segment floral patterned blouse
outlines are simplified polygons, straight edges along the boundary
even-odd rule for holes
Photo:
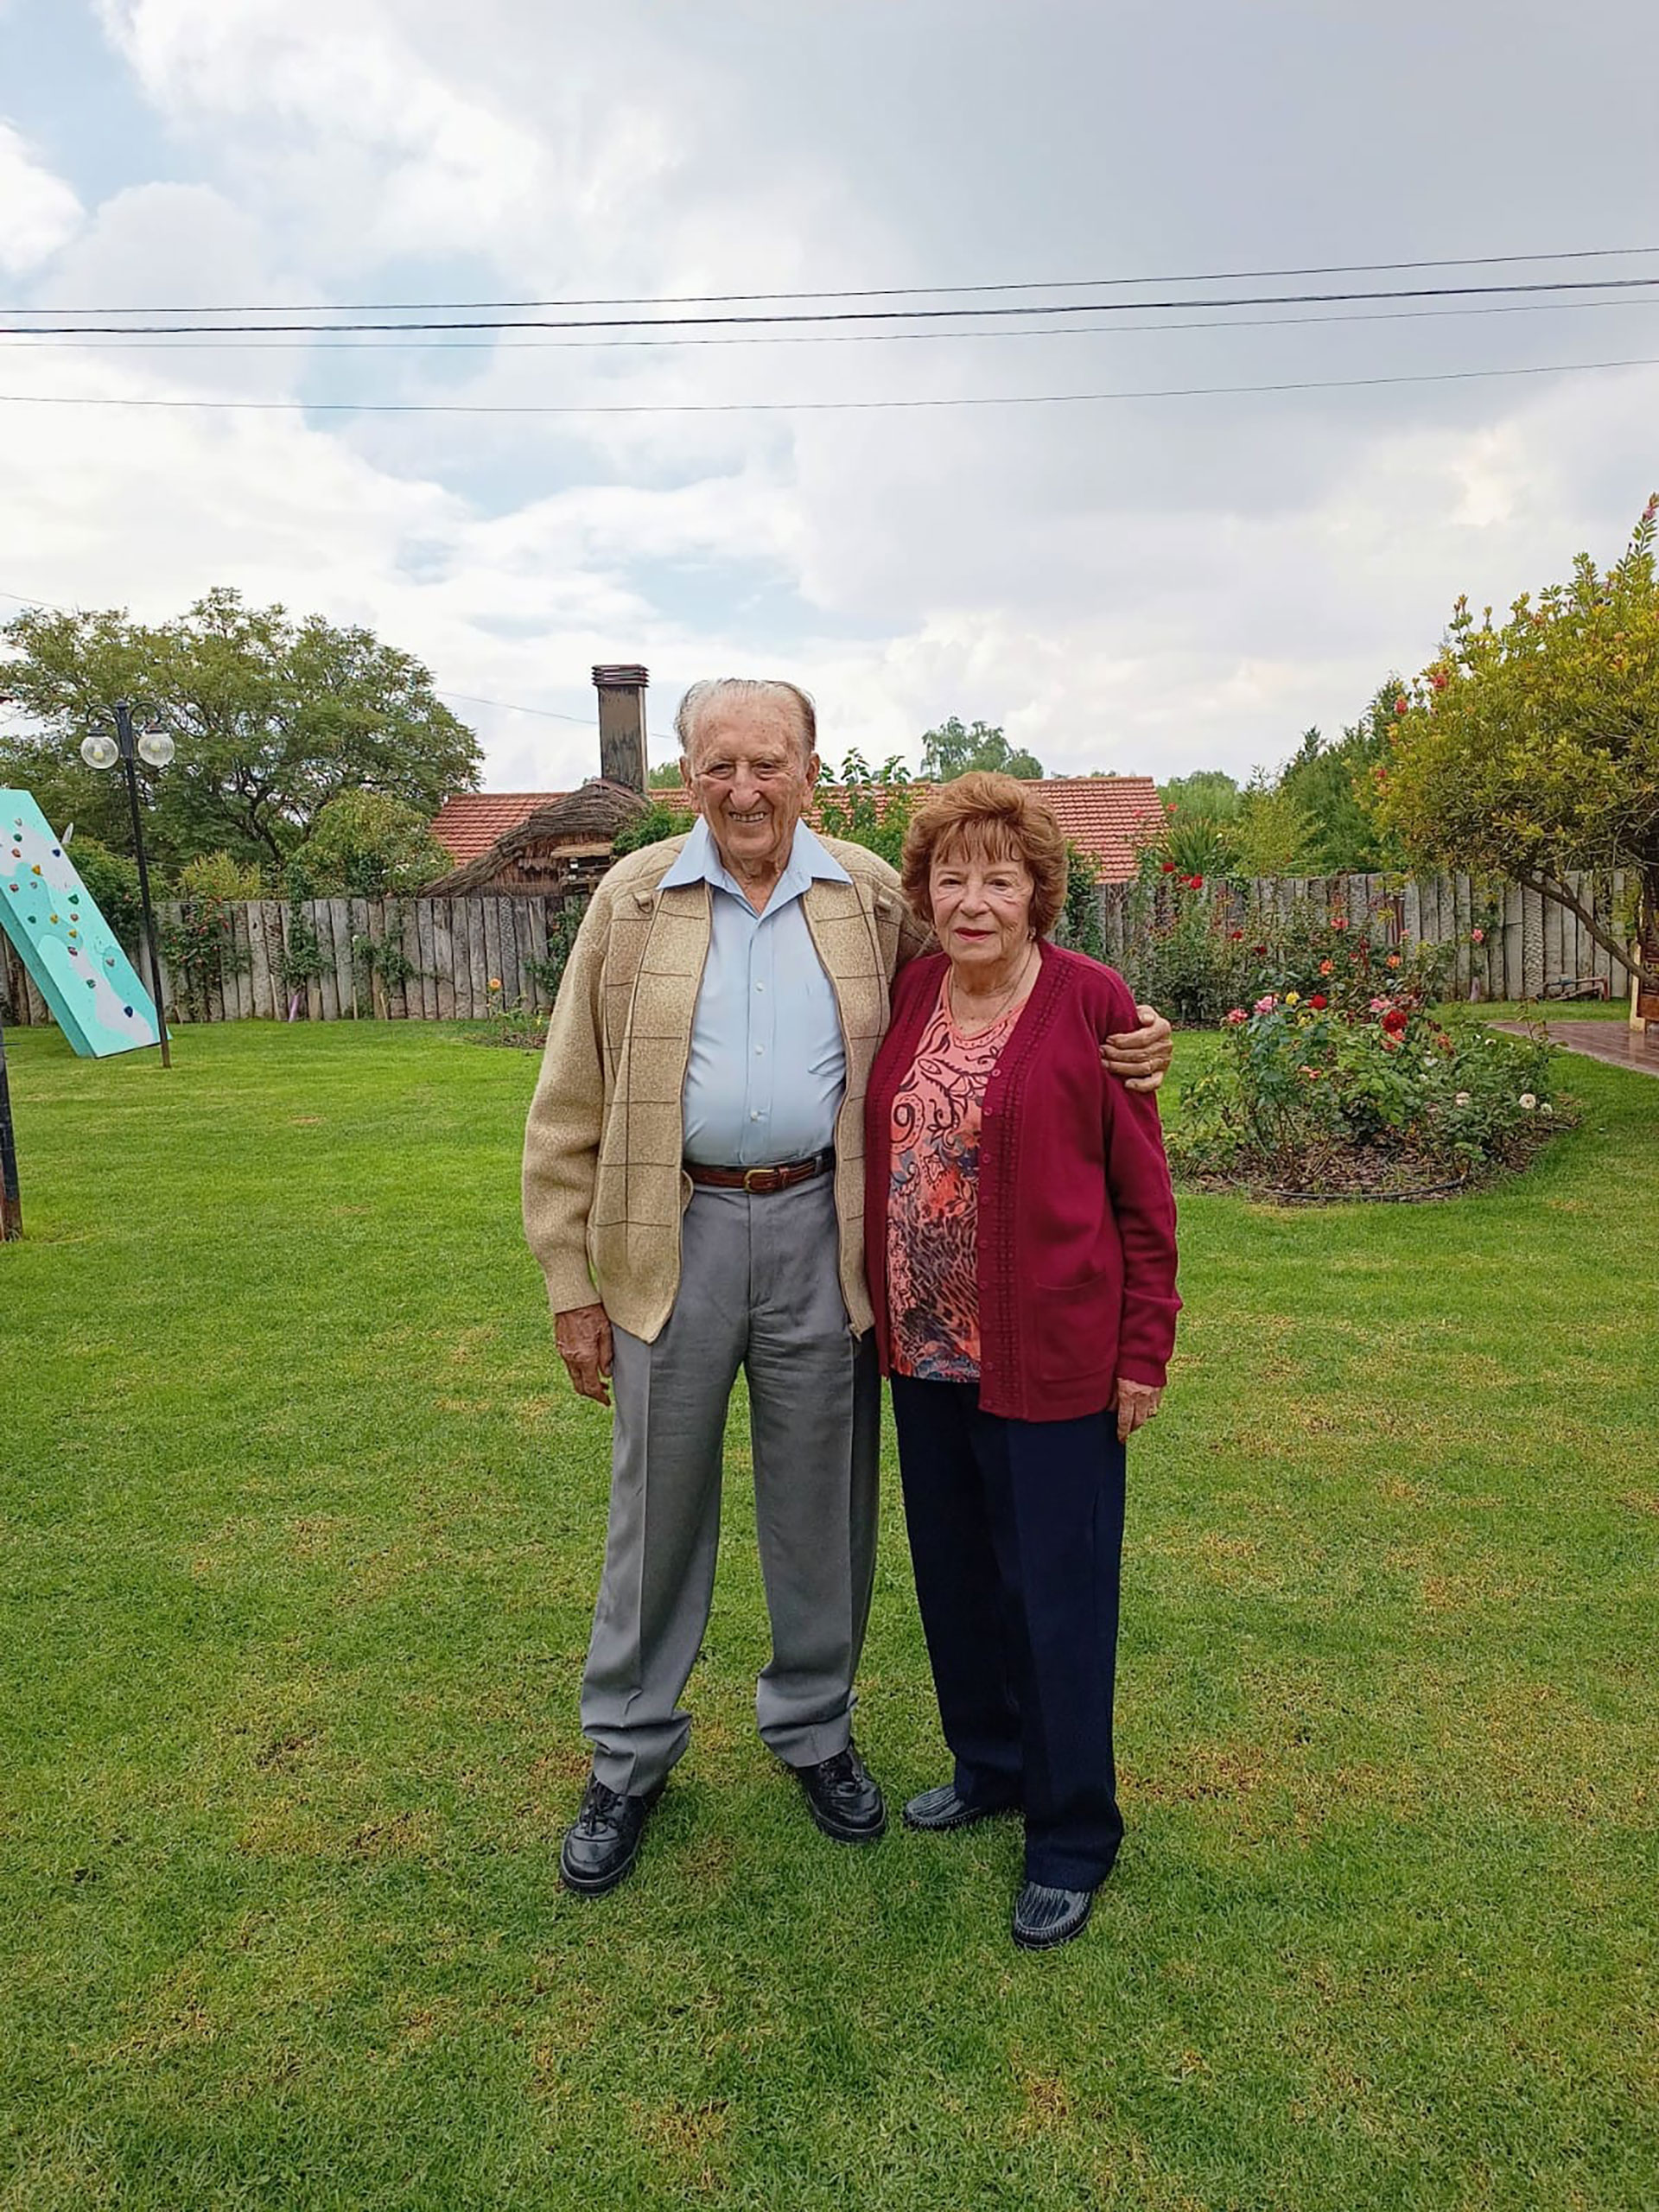
[[[950,1014],[948,971],[911,1067],[895,1093],[890,1124],[891,1173],[887,1245],[887,1279],[894,1371],[920,1379],[970,1382],[978,1379],[980,1351],[977,1275],[977,1179],[982,1103],[988,1081],[1023,1006],[1012,1007],[987,1029],[969,1038],[959,1033]]]

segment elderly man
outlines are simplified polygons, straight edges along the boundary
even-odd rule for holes
[[[525,1136],[524,1191],[527,1236],[545,1272],[559,1351],[577,1391],[616,1408],[605,1564],[580,1700],[582,1729],[594,1745],[593,1772],[560,1856],[566,1886],[586,1895],[610,1890],[633,1866],[647,1816],[690,1736],[680,1700],[708,1623],[715,1564],[724,1425],[737,1371],[747,1375],[758,1541],[773,1647],[755,1698],[761,1738],[798,1779],[817,1827],[841,1842],[874,1841],[887,1826],[882,1795],[852,1745],[853,1687],[874,1576],[878,1392],[862,1262],[862,1103],[868,1070],[888,1020],[891,978],[925,941],[887,864],[861,847],[817,837],[802,820],[819,772],[812,702],[789,683],[729,679],[693,685],[677,715],[683,777],[701,818],[690,833],[629,855],[605,876],[583,920],[558,996]],[[1170,1058],[1168,1025],[1142,1008],[1147,1027],[1106,1046],[1107,1064],[1127,1078],[1155,1086]]]

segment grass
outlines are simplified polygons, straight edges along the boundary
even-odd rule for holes
[[[690,1694],[699,1725],[630,1885],[599,1903],[560,1893],[554,1854],[585,1768],[575,1694],[603,1537],[607,1426],[556,1380],[539,1282],[516,1226],[516,1154],[534,1062],[430,1026],[241,1027],[184,1031],[170,1076],[146,1060],[78,1064],[52,1033],[10,1039],[29,1240],[0,1251],[0,1370],[6,1417],[0,1654],[0,2203],[4,2212],[448,2207],[1062,2208],[1633,2208],[1659,2202],[1656,1843],[1654,1254],[1659,1244],[1659,1090],[1640,1077],[1574,1061],[1585,1122],[1505,1190],[1437,1208],[1280,1211],[1202,1198],[1183,1205],[1184,1340],[1167,1409],[1134,1451],[1119,1722],[1128,1842],[1085,1940],[1048,1960],[1016,1955],[1005,1933],[1020,1846],[1012,1824],[854,1852],[821,1840],[753,1738],[750,1700],[766,1631],[736,1427],[716,1615]],[[892,1482],[859,1735],[895,1800],[944,1772]]]

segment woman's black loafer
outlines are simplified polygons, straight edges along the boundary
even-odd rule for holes
[[[976,1803],[962,1798],[953,1783],[940,1785],[914,1796],[906,1803],[902,1816],[906,1826],[916,1830],[934,1834],[963,1827],[1017,1808],[1010,1802]]]
[[[1027,1882],[1019,1894],[1013,1911],[1012,1933],[1015,1944],[1027,1949],[1046,1949],[1061,1944],[1080,1935],[1090,1915],[1095,1894],[1091,1890],[1076,1891]]]

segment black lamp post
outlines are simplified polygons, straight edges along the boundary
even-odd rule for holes
[[[135,763],[138,758],[159,770],[173,760],[176,747],[171,736],[155,721],[141,730],[136,729],[133,706],[127,700],[117,700],[111,709],[115,735],[101,729],[87,735],[79,750],[88,766],[102,771],[120,765],[124,772],[139,882],[142,912],[162,1067],[170,1068],[170,1056],[156,930],[151,902]]]

